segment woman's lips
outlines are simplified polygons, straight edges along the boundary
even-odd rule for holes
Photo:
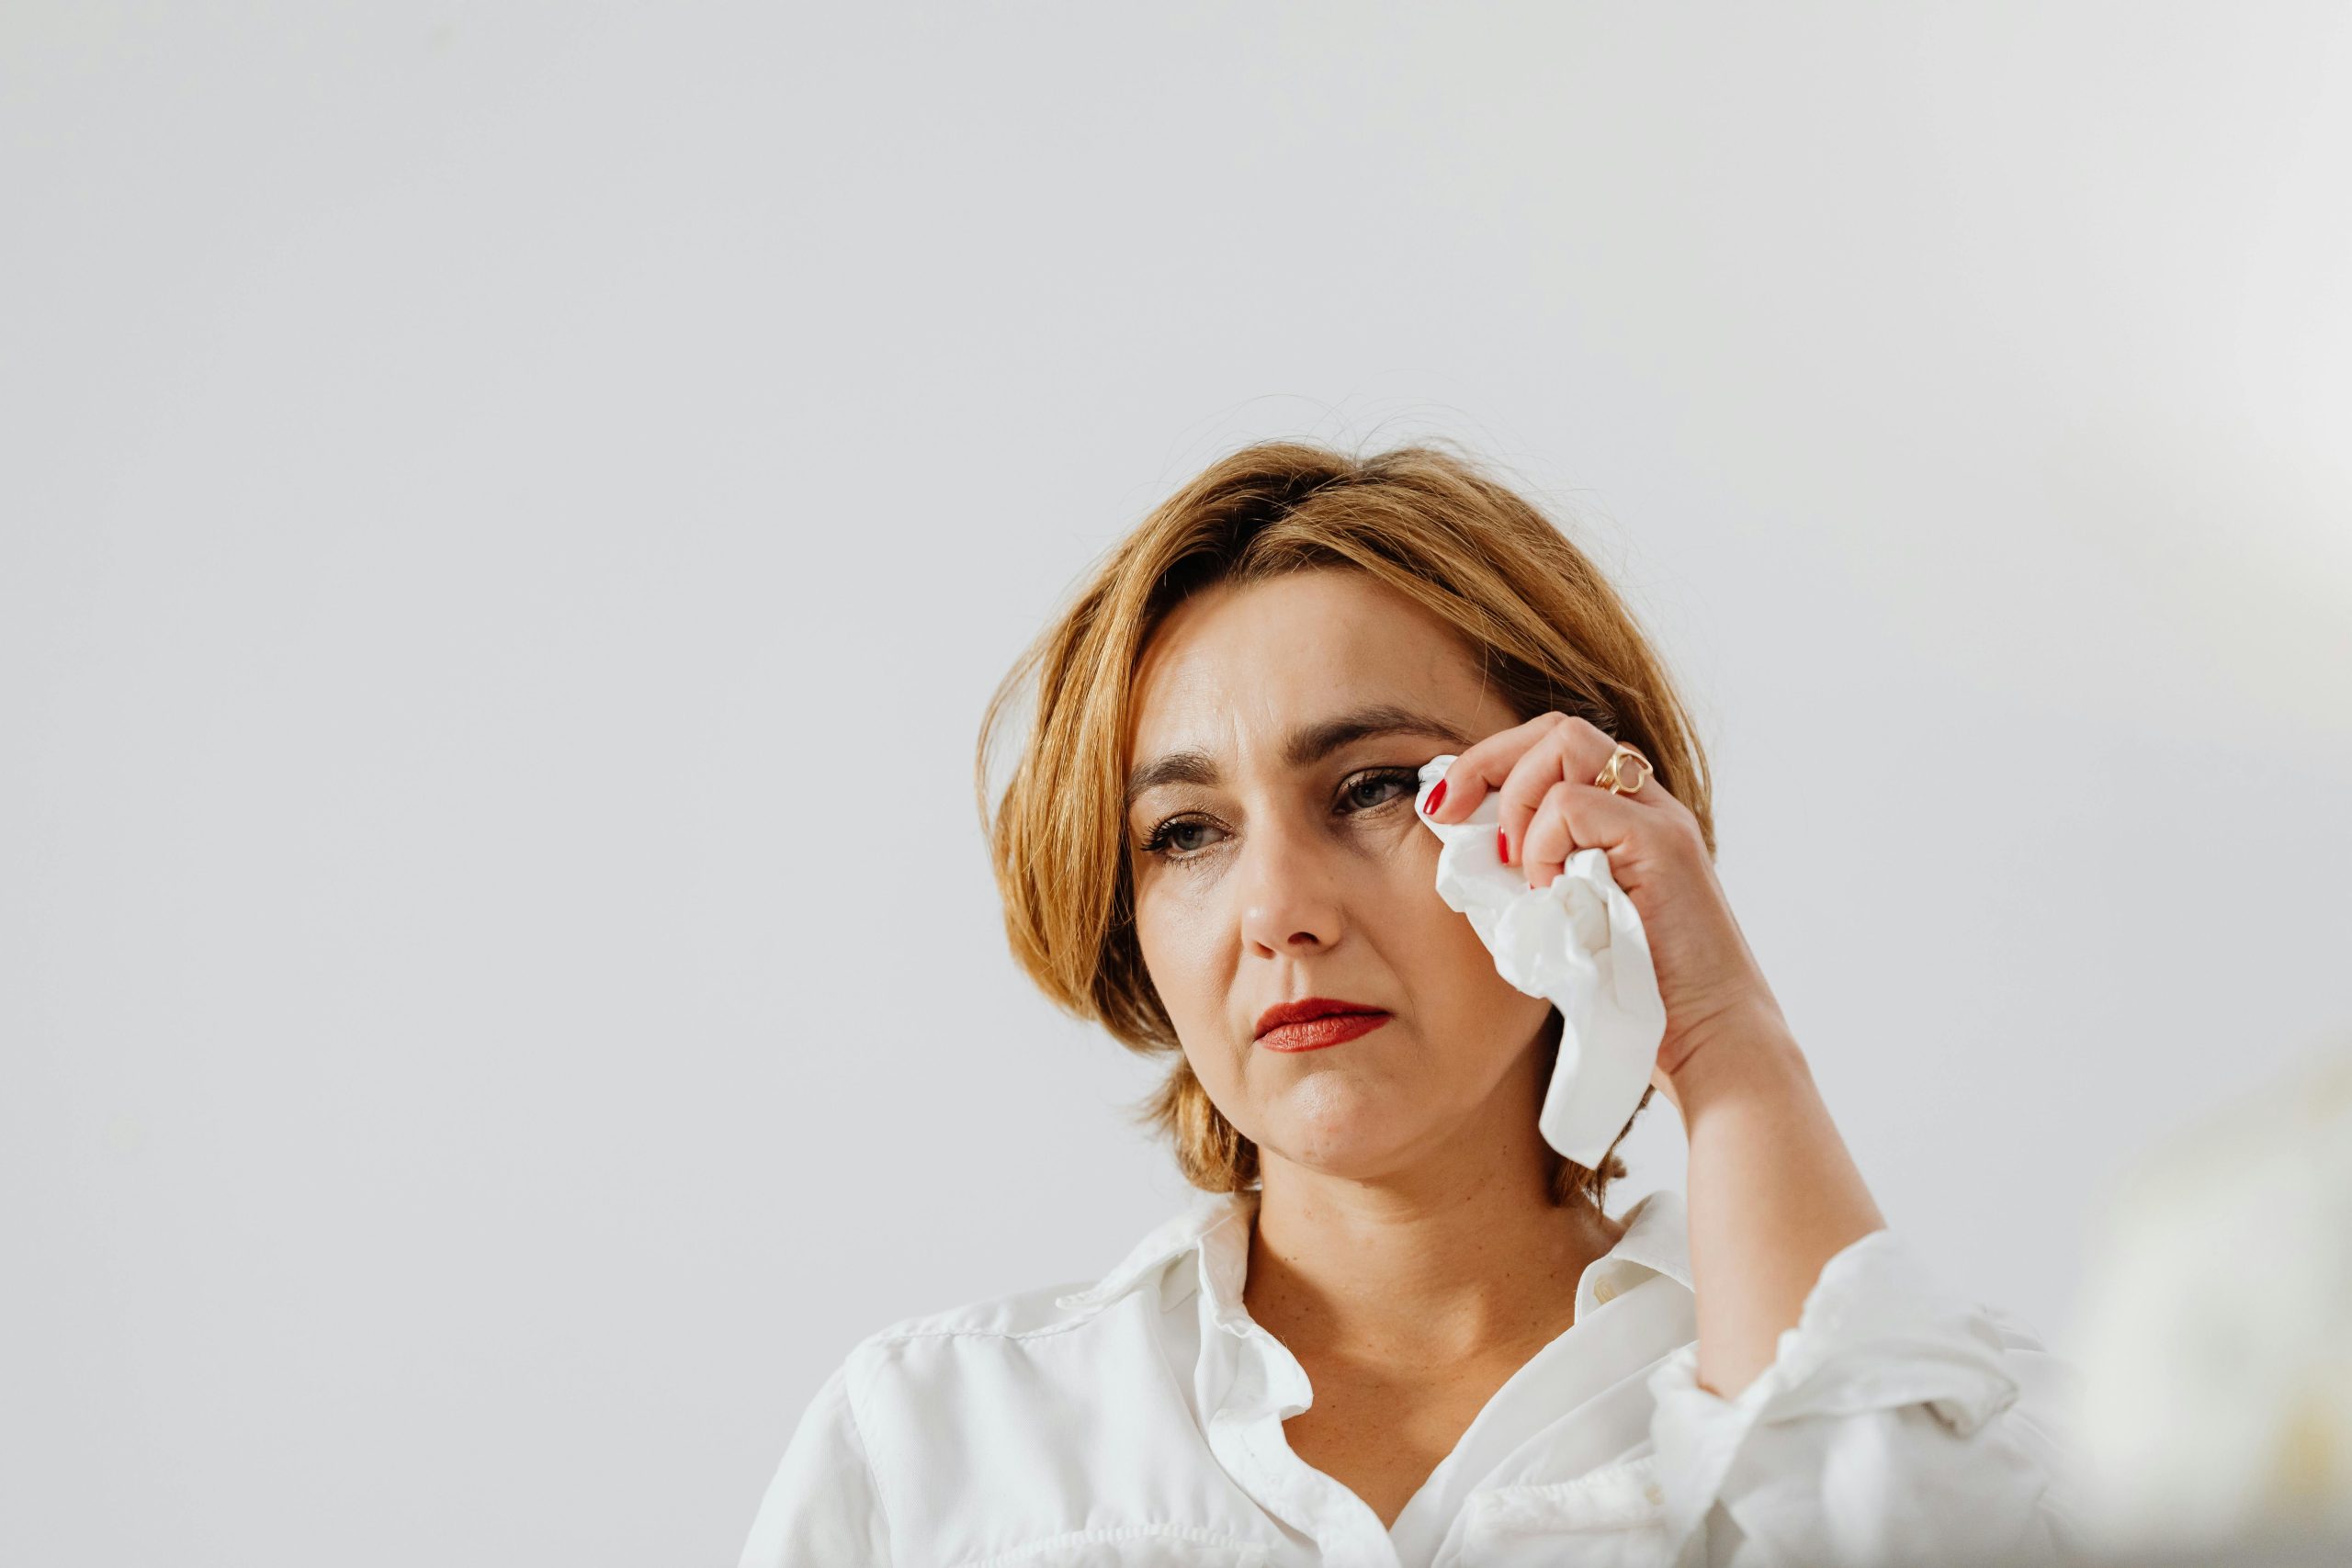
[[[1368,1032],[1388,1021],[1391,1015],[1385,1012],[1331,1013],[1307,1020],[1278,1025],[1257,1037],[1258,1044],[1280,1051],[1306,1051],[1337,1044]]]

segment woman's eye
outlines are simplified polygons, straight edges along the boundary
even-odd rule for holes
[[[1367,773],[1341,786],[1342,815],[1353,815],[1385,807],[1398,798],[1409,798],[1418,791],[1418,771],[1392,769]],[[1155,826],[1140,846],[1142,852],[1173,860],[1185,860],[1204,852],[1209,844],[1186,837],[1194,834],[1215,834],[1220,830],[1216,823],[1195,818],[1172,818]]]
[[[1161,843],[1186,853],[1199,846],[1195,843],[1185,840],[1182,835],[1209,829],[1207,823],[1181,821],[1169,824],[1161,831],[1158,838]]]
[[[1343,794],[1361,807],[1368,809],[1384,804],[1396,796],[1391,795],[1371,799],[1365,799],[1361,792],[1391,789],[1408,796],[1416,793],[1418,783],[1418,774],[1409,776],[1396,771],[1369,774],[1347,786]]]
[[[1214,831],[1214,824],[1197,819],[1171,819],[1157,826],[1148,836],[1142,847],[1144,852],[1179,859],[1185,858],[1197,852],[1201,846],[1181,840],[1182,835],[1197,831]]]

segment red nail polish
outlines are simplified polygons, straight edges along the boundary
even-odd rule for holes
[[[1507,834],[1498,825],[1498,857],[1507,864],[1510,860],[1510,853]]]
[[[1446,782],[1442,779],[1431,792],[1428,799],[1425,809],[1433,814],[1441,807],[1446,789]]]

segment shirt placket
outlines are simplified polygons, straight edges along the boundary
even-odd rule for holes
[[[1211,1450],[1227,1471],[1261,1507],[1314,1543],[1310,1561],[1332,1568],[1402,1568],[1394,1541],[1369,1505],[1334,1479],[1306,1464],[1290,1447],[1282,1423],[1309,1406],[1312,1384],[1295,1355],[1238,1307],[1209,1307],[1204,1339],[1211,1387],[1202,1389]]]

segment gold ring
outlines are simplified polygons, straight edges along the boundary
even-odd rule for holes
[[[1607,762],[1593,781],[1595,785],[1608,788],[1611,793],[1627,795],[1637,793],[1655,769],[1637,749],[1621,742],[1617,744]],[[1621,767],[1630,759],[1637,767],[1638,771],[1630,784],[1623,784],[1621,777]]]

